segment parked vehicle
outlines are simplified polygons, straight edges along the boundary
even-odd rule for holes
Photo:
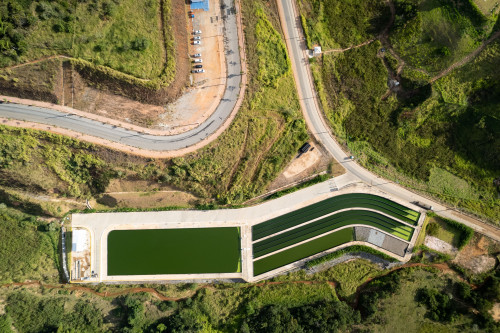
[[[188,17],[190,18],[194,18],[194,13],[191,11],[188,12]]]
[[[201,37],[200,36],[196,36],[192,39],[195,40],[201,40]]]
[[[194,54],[193,57],[196,58],[200,58],[202,56],[201,53],[196,53],[198,54]]]
[[[193,45],[201,45],[201,41],[197,40],[195,40],[194,42],[193,40]]]
[[[192,33],[196,35],[203,33],[202,32],[201,30],[200,30],[196,30]]]
[[[312,146],[308,143],[303,144],[302,146],[299,150],[300,153],[306,153],[311,147]]]
[[[206,71],[203,69],[196,69],[192,70],[192,73],[203,73]]]
[[[426,204],[418,201],[416,201],[412,203],[418,206],[427,210],[432,210],[433,208],[433,206],[429,205]]]
[[[201,58],[197,58],[196,60],[195,58],[193,62],[196,63],[202,63],[203,62]]]
[[[194,68],[203,68],[203,65],[195,65]]]

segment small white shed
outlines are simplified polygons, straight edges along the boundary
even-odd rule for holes
[[[88,239],[88,231],[80,229],[76,229],[72,231],[72,252],[81,252],[86,250],[87,249]]]

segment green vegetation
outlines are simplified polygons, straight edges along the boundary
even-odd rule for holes
[[[438,216],[430,212],[429,217],[431,221],[428,225],[426,231],[428,235],[434,236],[458,248],[459,250],[464,248],[469,242],[472,238],[474,234],[473,229],[453,220]]]
[[[334,259],[339,258],[346,254],[351,253],[355,253],[362,252],[372,254],[381,257],[381,258],[390,262],[394,262],[398,260],[386,254],[376,250],[370,247],[361,245],[354,245],[336,251],[325,255],[316,259],[311,260],[306,263],[306,266],[309,268],[316,266]]]
[[[346,228],[321,237],[305,243],[277,253],[259,260],[254,261],[254,274],[255,276],[280,267],[299,260],[348,242],[352,241],[353,237],[353,228]]]
[[[139,2],[131,0],[98,0],[86,1],[64,0],[50,1],[24,0],[20,1],[6,0],[0,6],[0,48],[4,51],[0,55],[0,67],[6,66],[54,55],[66,55],[74,58],[88,61],[91,65],[104,66],[140,78],[154,79],[166,85],[172,80],[175,69],[175,60],[172,34],[170,24],[170,1],[153,1]],[[160,19],[163,23],[164,32],[159,29]]]
[[[306,305],[301,307],[288,309],[284,307],[276,306],[271,306],[263,308],[257,313],[242,323],[241,332],[260,332],[264,331],[271,332],[305,332],[309,331],[320,332],[337,332],[347,330],[351,325],[360,323],[360,317],[359,312],[353,310],[344,303],[340,302],[331,302],[322,301],[315,303]]]
[[[284,190],[278,191],[264,198],[266,199],[263,200],[270,200],[275,199],[280,197],[297,191],[303,188],[305,188],[325,181],[331,178],[331,175],[327,174],[322,174],[324,175],[319,175],[309,180],[292,187],[288,188]]]
[[[41,279],[52,282],[59,280],[59,273],[57,267],[59,260],[59,237],[60,239],[59,227],[54,223],[48,224],[40,220],[35,217],[6,207],[5,203],[0,203],[0,284],[6,283],[23,281],[27,279]]]
[[[496,15],[485,17],[475,8],[471,1],[425,0],[399,0],[394,2],[396,10],[395,20],[388,35],[367,45],[340,53],[325,54],[310,64],[322,107],[336,135],[362,164],[387,178],[419,191],[425,192],[438,198],[496,222],[500,211],[497,188],[494,184],[500,159],[498,151],[499,112],[499,78],[497,69],[500,64],[500,44],[495,40],[469,62],[430,84],[431,77],[471,53],[493,32]],[[313,1],[302,0],[302,13],[310,23],[322,14],[320,6],[312,6]],[[351,11],[349,2],[339,1],[337,5],[342,8],[328,20],[354,20],[358,14],[345,15]],[[318,26],[308,25],[308,35],[329,33],[331,26],[318,21]],[[391,92],[388,85],[389,79],[395,79],[401,84]],[[403,66],[400,73],[395,72],[397,65]],[[370,26],[374,31],[378,26],[374,23]],[[396,57],[392,56],[392,43]],[[331,29],[333,34],[340,29]]]
[[[313,44],[318,44],[322,46],[324,50],[335,48],[344,48],[362,43],[370,39],[374,38],[377,33],[381,31],[389,16],[389,9],[386,3],[382,0],[373,1],[353,0],[346,1],[338,0],[303,0],[298,2],[302,13],[302,23],[305,28],[308,46],[310,49]]]
[[[257,20],[255,31],[256,36],[264,36],[268,37],[265,39],[257,37],[257,43],[256,47],[258,59],[258,72],[257,79],[263,84],[267,86],[277,87],[278,80],[286,74],[290,73],[290,69],[291,65],[286,52],[286,47],[280,35],[275,29],[272,24],[267,18],[262,8],[257,7],[255,13]]]
[[[112,169],[101,159],[93,154],[93,145],[61,136],[42,132],[23,129],[12,129],[0,125],[0,168],[1,172],[0,179],[0,185],[20,187],[35,192],[43,191],[50,192],[56,187],[61,194],[76,197],[84,197],[103,192],[113,174]]]
[[[6,311],[12,318],[18,330],[24,332],[57,331],[97,331],[102,327],[103,315],[100,310],[90,303],[83,300],[79,301],[75,304],[71,304],[66,297],[43,298],[34,296],[26,292],[21,291],[10,294],[7,300],[8,304]],[[68,305],[71,310],[67,309]]]
[[[416,299],[418,303],[425,305],[427,309],[426,316],[434,321],[443,322],[455,322],[460,315],[468,315],[472,317],[476,325],[480,328],[492,332],[496,331],[499,327],[498,323],[493,319],[489,311],[491,310],[494,303],[500,301],[500,274],[497,273],[489,277],[482,286],[472,290],[469,284],[462,282],[455,282],[440,290],[433,288],[422,288],[417,291]],[[470,306],[463,306],[467,304]]]
[[[454,62],[459,60],[479,46],[481,40],[489,34],[495,22],[484,17],[469,0],[454,2],[447,0],[425,0],[419,1],[397,0],[396,5],[396,18],[391,37],[391,41],[396,51],[411,65],[435,73],[446,68]]]
[[[358,287],[368,280],[380,275],[382,270],[377,266],[365,260],[355,260],[347,262],[335,266],[330,269],[329,273],[338,284],[337,290],[339,297],[348,298],[354,295]]]
[[[192,229],[125,230],[113,230],[108,235],[108,275],[142,275],[165,274],[216,273],[227,273],[236,272],[240,266],[240,245],[238,228],[196,228]]]
[[[419,213],[399,204],[385,198],[373,195],[360,193],[353,193],[336,196],[280,216],[256,225],[252,227],[252,235],[254,241],[259,239],[301,224],[339,210],[349,208],[367,208],[386,213],[394,217],[416,226],[421,213]],[[409,230],[412,228],[406,227],[402,228]],[[395,222],[401,225],[401,223]]]
[[[367,211],[352,210],[331,215],[327,217],[271,237],[257,242],[253,244],[253,253],[255,258],[259,257],[297,243],[345,226],[349,226],[355,224],[359,224],[374,227],[382,230],[395,236],[403,239],[409,241],[414,233],[412,228],[378,213]]]

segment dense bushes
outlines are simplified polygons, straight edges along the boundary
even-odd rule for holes
[[[258,313],[249,318],[244,321],[240,330],[242,332],[317,332],[322,333],[343,331],[354,324],[358,324],[361,320],[359,312],[355,311],[343,302],[337,302],[321,301],[316,303],[306,305],[294,308],[289,308],[273,305],[262,308]]]
[[[500,301],[500,274],[498,270],[485,279],[482,285],[475,289],[472,289],[469,284],[462,282],[451,282],[445,289],[440,290],[429,288],[422,288],[417,291],[416,301],[422,304],[427,308],[427,312],[426,316],[432,320],[443,322],[453,322],[461,315],[467,315],[472,317],[475,324],[489,332],[496,332],[500,327],[499,323],[494,321],[489,311],[493,308],[493,303]]]
[[[64,332],[68,331],[81,332],[102,331],[103,315],[96,307],[87,301],[79,300],[74,306],[63,297],[42,297],[36,296],[28,292],[21,291],[10,294],[7,300],[6,310],[18,331],[27,332],[40,332],[59,331]]]
[[[378,305],[380,300],[387,298],[400,290],[402,271],[397,271],[376,279],[368,283],[365,287],[365,291],[360,293],[358,301],[358,308],[363,318],[369,318],[378,311]]]
[[[8,282],[39,278],[54,281],[58,281],[58,272],[56,266],[59,234],[58,230],[50,231],[44,231],[47,224],[32,216],[27,215],[5,207],[4,203],[0,209],[0,284]]]
[[[111,167],[93,153],[94,147],[90,144],[81,142],[58,135],[42,132],[20,129],[11,129],[1,126],[0,131],[0,168],[2,172],[0,176],[0,184],[10,186],[15,185],[27,188],[34,187],[33,191],[50,190],[52,188],[44,188],[43,183],[53,184],[51,178],[57,179],[61,182],[58,190],[70,196],[83,197],[100,193],[104,191],[110,180],[115,174]]]

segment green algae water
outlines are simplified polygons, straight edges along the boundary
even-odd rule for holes
[[[108,275],[144,275],[169,274],[233,273],[240,271],[240,244],[239,227],[223,227],[220,228],[156,229],[148,230],[113,230],[108,235]]]

